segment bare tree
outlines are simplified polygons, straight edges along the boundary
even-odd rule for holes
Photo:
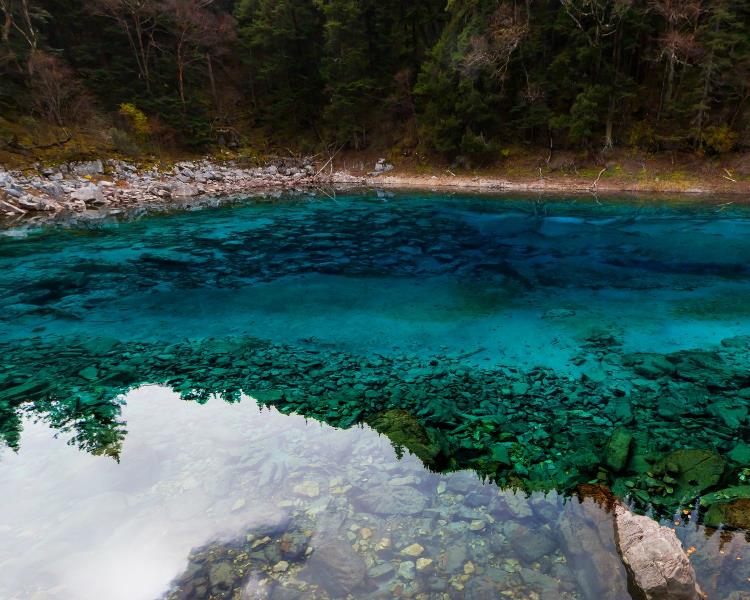
[[[690,60],[697,52],[696,30],[702,11],[701,0],[652,0],[649,7],[662,17],[667,22],[667,30],[659,39],[661,49],[660,58],[666,61],[662,95],[657,120],[661,115],[664,109],[672,101],[674,90],[674,85],[676,70],[679,65],[688,65]]]
[[[210,10],[215,0],[164,0],[161,6],[163,13],[171,19],[171,32],[174,37],[174,47],[179,97],[184,107],[186,103],[185,80],[186,69],[193,63],[205,60],[209,81],[214,102],[218,105],[218,98],[214,76],[213,61],[235,37],[235,23],[231,16],[224,13],[216,13]]]
[[[0,30],[0,39],[5,47],[10,50],[11,35],[14,30],[22,37],[28,47],[28,55],[26,59],[26,69],[29,76],[33,75],[34,58],[38,48],[38,35],[34,23],[35,18],[43,19],[48,16],[45,11],[26,0],[0,0],[0,10],[3,15],[3,24]]]
[[[156,27],[157,4],[155,0],[89,0],[90,6],[94,12],[108,17],[114,20],[126,35],[135,59],[140,76],[149,90],[150,88],[150,70],[151,54],[155,46],[154,34]]]
[[[519,46],[528,32],[529,27],[527,15],[522,14],[519,7],[501,3],[491,15],[487,32],[482,35],[472,37],[470,41],[470,48],[463,60],[463,67],[465,72],[472,74],[484,68],[490,68],[492,75],[501,81],[504,80],[513,54]]]
[[[64,126],[63,111],[65,107],[71,105],[72,101],[79,91],[73,71],[63,60],[39,50],[31,61],[34,74],[29,83],[30,87],[33,92],[34,101],[39,111],[50,121],[59,126]]]

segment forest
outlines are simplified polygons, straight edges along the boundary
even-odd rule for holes
[[[198,151],[209,147],[266,145],[304,151],[325,147],[360,149],[376,146],[449,158],[464,157],[476,162],[489,161],[516,146],[595,151],[631,147],[653,151],[674,149],[714,155],[743,149],[748,145],[750,78],[750,0],[71,0],[0,0],[0,137],[7,144],[16,127],[96,130],[119,152],[132,155],[156,146]]]

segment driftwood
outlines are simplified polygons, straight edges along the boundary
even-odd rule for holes
[[[602,176],[608,169],[606,166],[601,169],[591,187],[590,188],[591,191],[595,191]]]

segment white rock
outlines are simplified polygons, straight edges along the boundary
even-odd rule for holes
[[[69,169],[74,173],[80,175],[94,175],[104,173],[104,167],[101,160],[93,160],[95,161],[90,161],[71,164]]]
[[[103,202],[103,195],[101,190],[97,184],[89,184],[78,189],[71,194],[71,197],[75,200],[80,200],[86,203],[94,203]]]
[[[645,516],[635,515],[627,507],[620,505],[615,508],[616,542],[624,563],[634,583],[639,589],[646,600],[701,600],[703,596],[696,580],[695,572],[674,531]]]
[[[180,198],[196,196],[199,192],[195,186],[183,183],[176,183],[170,186],[170,192],[172,197],[176,197]]]

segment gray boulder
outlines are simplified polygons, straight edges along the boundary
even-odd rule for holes
[[[626,506],[618,505],[615,509],[615,526],[617,546],[632,583],[640,592],[644,600],[701,600],[703,596],[696,580],[695,572],[674,531],[645,516],[635,515]]]
[[[79,200],[84,202],[87,204],[94,204],[103,202],[104,200],[102,192],[98,185],[91,183],[80,188],[71,193],[71,197],[75,200]]]
[[[89,161],[71,164],[70,169],[74,174],[82,176],[88,176],[100,174],[104,172],[104,166],[101,160],[95,160],[93,161]]]
[[[198,195],[199,191],[195,186],[184,183],[176,182],[170,186],[170,193],[172,197],[177,198],[183,198],[190,197]]]

